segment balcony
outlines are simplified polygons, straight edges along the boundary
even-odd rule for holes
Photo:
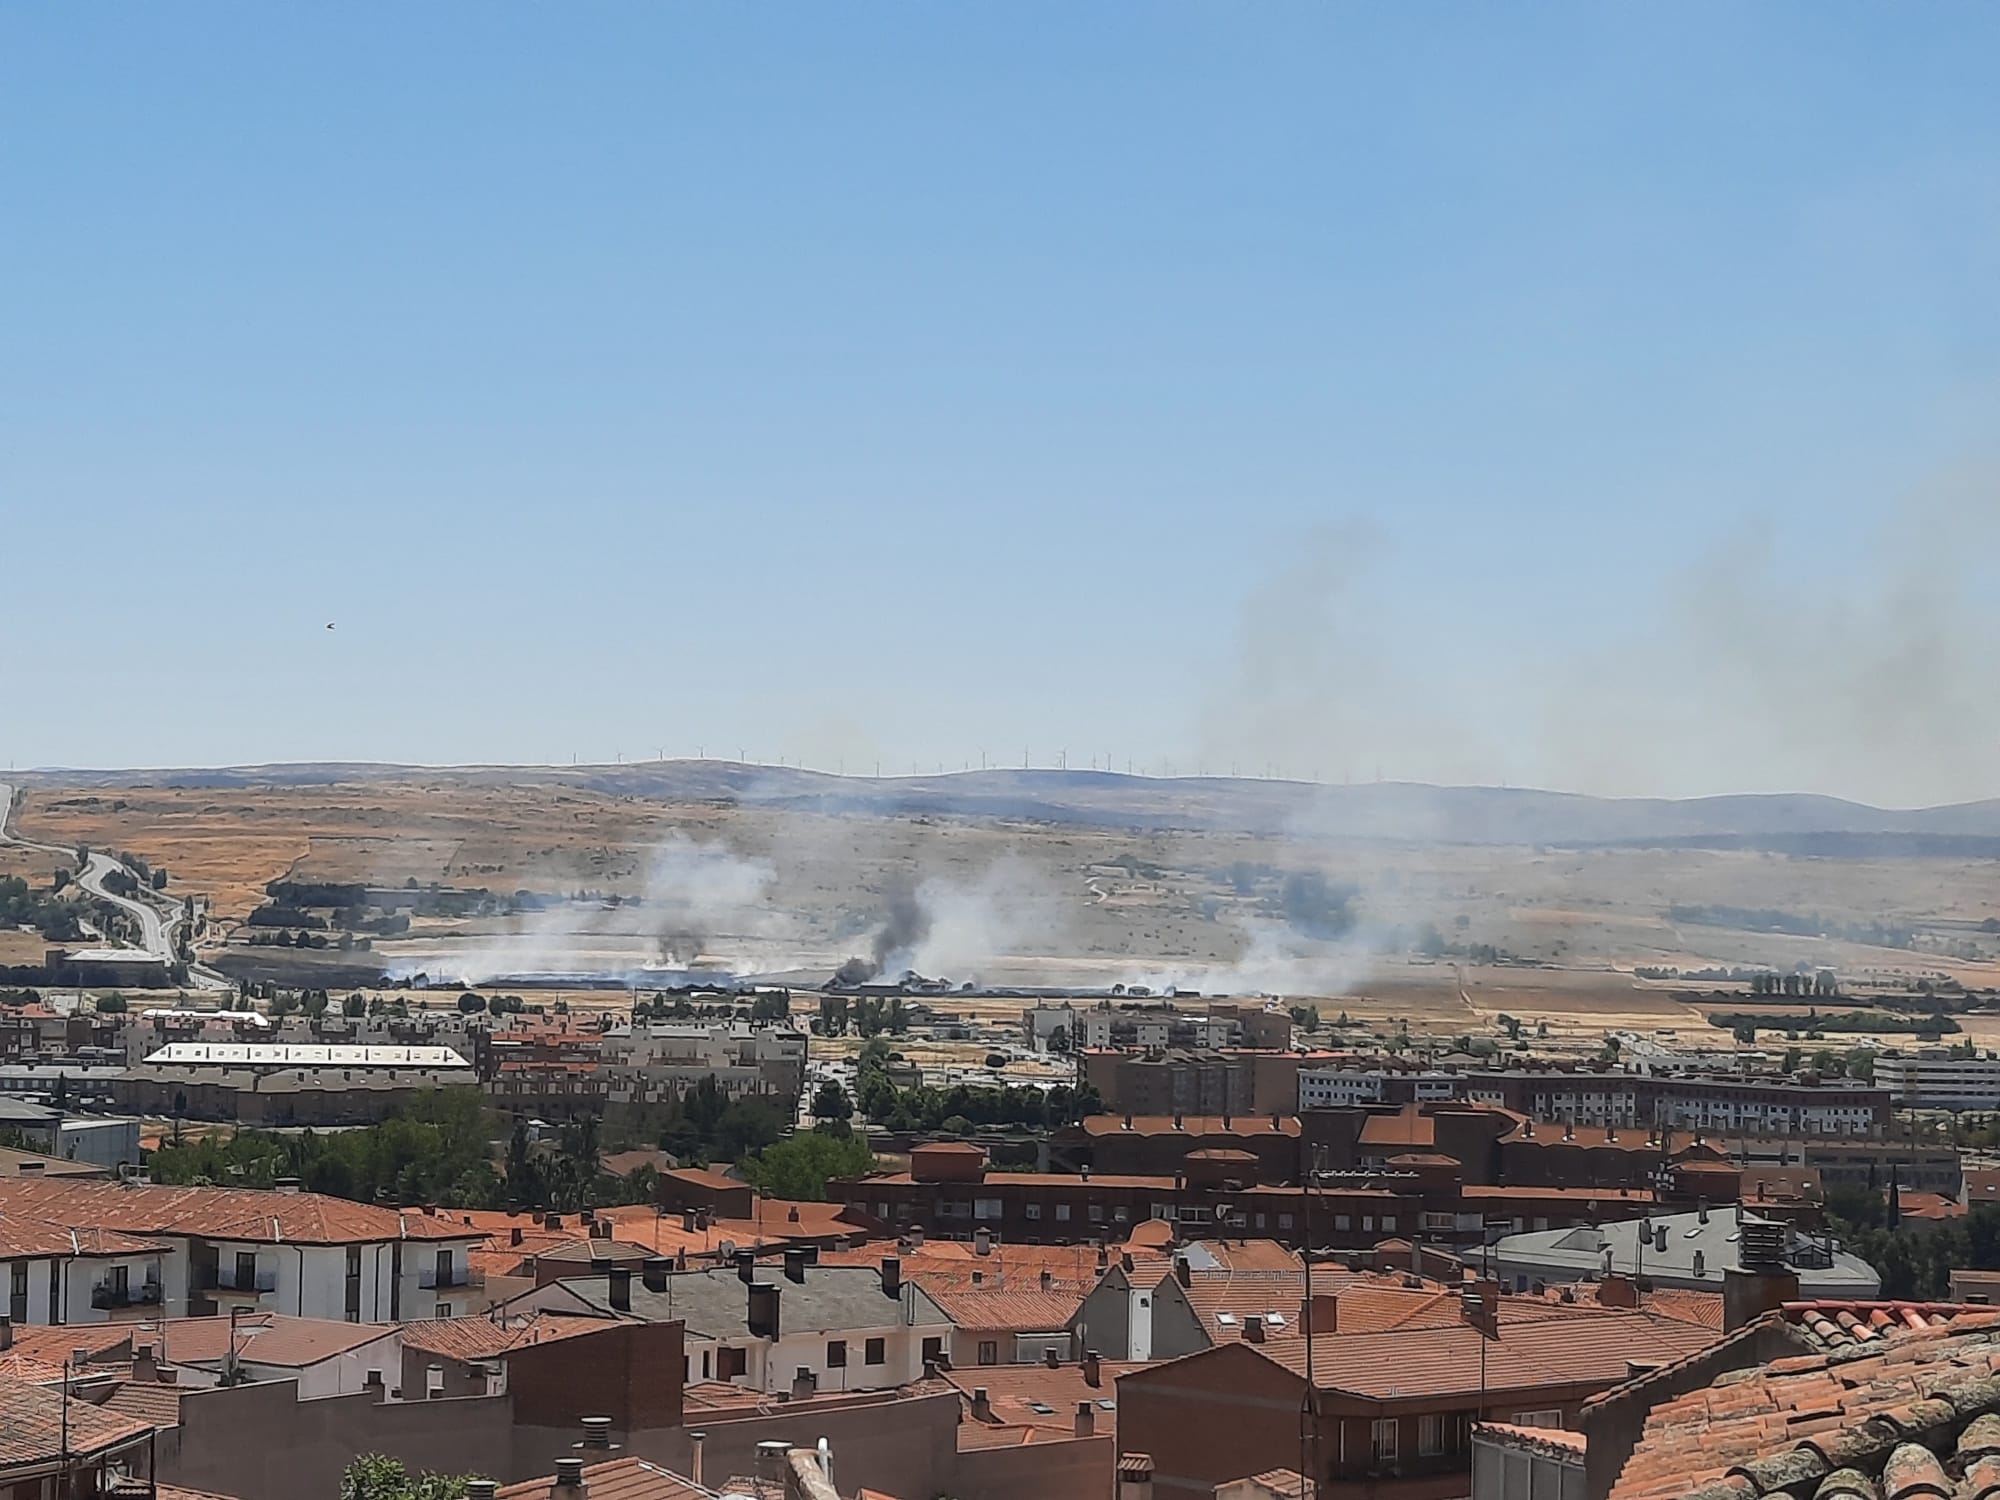
[[[484,1273],[474,1268],[458,1266],[450,1266],[442,1268],[432,1267],[420,1268],[418,1272],[418,1284],[420,1289],[429,1290],[484,1287],[485,1280]]]
[[[218,1266],[201,1270],[197,1277],[198,1289],[204,1291],[218,1291],[250,1295],[260,1295],[275,1292],[277,1285],[277,1271],[259,1269],[251,1273],[239,1273],[236,1268]]]
[[[162,1286],[155,1280],[136,1285],[128,1284],[122,1286],[108,1280],[96,1283],[91,1289],[91,1306],[98,1310],[114,1310],[127,1308],[158,1306],[162,1299]]]

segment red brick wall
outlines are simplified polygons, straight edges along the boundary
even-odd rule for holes
[[[602,1331],[526,1347],[507,1354],[508,1390],[521,1426],[571,1429],[586,1415],[609,1415],[616,1433],[680,1425],[684,1363],[683,1324],[611,1323]]]

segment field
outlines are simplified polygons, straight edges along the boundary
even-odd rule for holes
[[[170,871],[170,890],[207,897],[226,945],[248,938],[241,924],[276,879],[535,893],[564,900],[528,916],[423,918],[354,959],[397,975],[608,970],[669,958],[813,982],[870,944],[900,903],[922,908],[922,927],[893,956],[922,972],[996,983],[1167,985],[1317,998],[1327,1012],[1436,1038],[1495,1034],[1503,1013],[1549,1029],[1551,1043],[1586,1047],[1607,1028],[1718,1038],[1703,1020],[1728,982],[1637,979],[1635,968],[1834,967],[1850,992],[1906,992],[1921,975],[1951,975],[1972,987],[2000,987],[2000,936],[1979,930],[2000,908],[1994,860],[1967,856],[1806,857],[1744,849],[1590,848],[1347,840],[1217,828],[1123,828],[1045,818],[847,810],[619,793],[586,786],[414,773],[317,785],[33,786],[16,820],[26,837],[128,850]],[[1841,931],[1892,918],[1918,932],[1917,950],[1671,919],[1670,908],[1694,905],[1801,913]],[[1352,930],[1333,942],[1297,911],[1299,881],[1309,875],[1337,894]]]

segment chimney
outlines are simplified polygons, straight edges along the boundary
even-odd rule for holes
[[[132,1351],[131,1376],[134,1383],[158,1383],[158,1369],[153,1345],[149,1343],[134,1343]]]
[[[1608,1307],[1628,1309],[1638,1307],[1640,1299],[1637,1286],[1631,1279],[1620,1275],[1606,1276],[1599,1282],[1596,1295],[1599,1304]]]
[[[497,1480],[482,1478],[471,1478],[466,1480],[464,1491],[465,1500],[495,1500],[499,1486]]]
[[[776,1340],[779,1336],[779,1303],[780,1289],[776,1284],[752,1282],[748,1288],[747,1328],[751,1336]]]
[[[808,1367],[796,1367],[791,1387],[791,1396],[793,1400],[809,1400],[816,1392],[816,1378],[814,1372]]]
[[[1043,1267],[1039,1274],[1039,1280],[1040,1290],[1046,1293],[1052,1288],[1052,1273],[1049,1268]]]
[[[13,1343],[13,1326],[11,1317],[8,1313],[0,1312],[0,1350],[6,1350],[11,1348]]]
[[[992,1247],[991,1230],[983,1225],[975,1229],[973,1239],[974,1253],[981,1256],[990,1255]]]
[[[1316,1335],[1330,1335],[1338,1333],[1338,1294],[1315,1292],[1310,1298],[1307,1309],[1308,1327]]]
[[[690,1471],[688,1477],[697,1488],[703,1486],[703,1453],[706,1435],[705,1431],[691,1430],[687,1434],[690,1445]]]
[[[1173,1115],[1173,1129],[1181,1132],[1184,1128],[1184,1122],[1183,1115],[1180,1111],[1176,1111]]]
[[[983,1386],[974,1387],[972,1395],[971,1411],[973,1419],[979,1421],[989,1421],[992,1415],[988,1388]]]
[[[569,1456],[555,1459],[554,1478],[549,1494],[550,1500],[584,1500],[588,1493],[583,1474],[584,1462],[580,1457]]]
[[[631,1305],[630,1293],[631,1273],[630,1268],[614,1266],[607,1269],[608,1300],[612,1309],[619,1312],[629,1312]]]
[[[1191,1286],[1191,1267],[1186,1255],[1177,1255],[1174,1260],[1174,1271],[1176,1279],[1184,1287]]]
[[[442,1364],[435,1363],[427,1365],[425,1373],[425,1391],[426,1399],[441,1399],[445,1393],[445,1371]]]
[[[1668,1226],[1664,1224],[1657,1224],[1653,1228],[1654,1248],[1656,1252],[1664,1253],[1668,1246]]]
[[[557,1213],[547,1213],[543,1219],[543,1227],[548,1230],[559,1230],[562,1226],[562,1216]]]
[[[668,1279],[671,1272],[671,1261],[664,1257],[655,1256],[646,1258],[642,1265],[642,1283],[649,1292],[664,1293],[668,1290]]]
[[[611,1417],[603,1415],[593,1415],[580,1418],[583,1436],[577,1447],[588,1450],[608,1450],[613,1446],[610,1439]]]
[[[1124,1453],[1118,1458],[1116,1500],[1153,1500],[1153,1462],[1150,1455],[1143,1453]]]
[[[1100,1386],[1101,1376],[1101,1365],[1098,1351],[1094,1349],[1086,1349],[1081,1366],[1083,1377],[1086,1384],[1094,1388]]]
[[[693,1234],[698,1231],[696,1211],[692,1208],[683,1209],[682,1218],[683,1233]]]
[[[922,1224],[911,1225],[908,1238],[912,1249],[921,1249],[925,1242],[925,1232]]]
[[[510,1247],[520,1247],[524,1240],[524,1232],[522,1227],[518,1225],[510,1226]]]
[[[1705,1196],[1697,1199],[1697,1224],[1705,1225],[1708,1221],[1708,1206]]]
[[[783,1254],[783,1266],[785,1278],[795,1283],[803,1284],[805,1277],[806,1258],[804,1249],[796,1247],[788,1247]]]
[[[1045,1346],[1044,1351],[1044,1363],[1047,1368],[1054,1369],[1059,1366],[1059,1353],[1056,1346]]]
[[[1692,1273],[1694,1277],[1701,1278],[1705,1272],[1705,1255],[1701,1249],[1697,1249],[1693,1252],[1692,1261]]]
[[[1798,1300],[1800,1279],[1784,1260],[1785,1230],[1782,1224],[1746,1219],[1741,1230],[1738,1253],[1739,1267],[1723,1268],[1724,1333],[1732,1332],[1787,1301]]]
[[[1079,1400],[1076,1407],[1075,1424],[1075,1437],[1086,1438],[1094,1435],[1094,1416],[1095,1408],[1090,1400]]]
[[[753,1250],[745,1249],[737,1249],[734,1257],[738,1278],[747,1285],[755,1280],[755,1254]]]
[[[901,1280],[901,1267],[898,1257],[889,1256],[882,1258],[880,1266],[882,1289],[885,1295],[900,1298]]]
[[[1497,1336],[1497,1328],[1500,1288],[1496,1281],[1485,1279],[1469,1283],[1461,1293],[1461,1308],[1463,1320],[1490,1336]]]

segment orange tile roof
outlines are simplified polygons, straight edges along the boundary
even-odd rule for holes
[[[396,1335],[397,1325],[351,1323],[270,1313],[253,1313],[234,1320],[236,1356],[247,1363],[289,1368],[314,1364]],[[157,1321],[141,1341],[152,1341],[162,1364],[220,1364],[231,1350],[231,1318],[199,1316]]]
[[[1485,1393],[1489,1396],[1581,1387],[1608,1388],[1626,1379],[1628,1360],[1675,1361],[1714,1342],[1713,1331],[1651,1312],[1548,1304],[1528,1299],[1502,1302],[1498,1337],[1489,1337],[1461,1320],[1443,1322],[1444,1305],[1415,1309],[1407,1322],[1377,1330],[1342,1331],[1314,1341],[1314,1380],[1319,1389],[1383,1402]],[[1294,1336],[1250,1347],[1296,1373],[1305,1373],[1304,1339]]]
[[[13,1216],[137,1235],[184,1234],[226,1241],[336,1244],[472,1238],[472,1231],[448,1217],[358,1203],[321,1194],[210,1187],[178,1187],[78,1181],[44,1181],[16,1178],[0,1180],[0,1223]]]
[[[1064,1329],[1081,1305],[1084,1293],[1080,1288],[1062,1291],[1034,1288],[1018,1290],[984,1286],[951,1285],[925,1288],[957,1327],[968,1330],[1031,1333]]]
[[[118,1412],[142,1421],[152,1426],[164,1428],[178,1425],[180,1420],[180,1401],[187,1388],[157,1381],[129,1381],[120,1384],[100,1405],[102,1409]]]
[[[1225,1269],[1240,1271],[1303,1271],[1303,1261],[1297,1252],[1277,1240],[1254,1239],[1241,1241],[1213,1240],[1201,1241],[1203,1248]]]
[[[77,1255],[99,1257],[157,1254],[169,1248],[160,1242],[111,1229],[70,1226],[22,1212],[9,1212],[0,1207],[0,1260]]]
[[[1826,1347],[1723,1373],[1705,1386],[1661,1399],[1646,1416],[1643,1432],[1610,1490],[1610,1500],[1665,1500],[1669,1497],[1727,1495],[1744,1500],[1780,1489],[1808,1494],[1835,1470],[1853,1470],[1870,1495],[1878,1474],[1890,1500],[1900,1500],[1899,1475],[1915,1469],[1933,1471],[1943,1494],[1962,1473],[1967,1494],[1987,1494],[2000,1473],[2000,1310],[1900,1303],[1791,1304],[1751,1328],[1786,1328],[1803,1346],[1822,1342]],[[1668,1390],[1678,1372],[1668,1369],[1628,1385],[1619,1398],[1635,1399],[1655,1380]]]
[[[642,1458],[628,1456],[585,1467],[583,1475],[591,1500],[713,1500],[713,1492]],[[553,1482],[553,1475],[500,1487],[495,1500],[546,1500]]]
[[[951,1372],[944,1377],[962,1396],[959,1448],[1002,1446],[1074,1438],[1077,1403],[1092,1402],[1094,1434],[1115,1436],[1118,1377],[1149,1366],[1135,1363],[1099,1361],[1096,1383],[1090,1382],[1081,1363],[982,1366]],[[982,1388],[988,1392],[989,1416],[983,1419],[973,1416],[974,1390]]]
[[[403,1347],[465,1361],[493,1358],[517,1348],[603,1331],[616,1325],[602,1319],[543,1312],[509,1321],[483,1317],[418,1320],[399,1325]]]
[[[1405,1107],[1394,1114],[1373,1115],[1364,1121],[1358,1136],[1359,1145],[1369,1147],[1429,1150],[1436,1145],[1435,1123],[1431,1116],[1420,1112],[1416,1105]]]
[[[76,1457],[92,1456],[144,1437],[154,1425],[117,1411],[106,1411],[75,1399],[66,1400],[56,1391],[0,1376],[0,1466],[21,1466],[58,1461],[65,1451]]]

